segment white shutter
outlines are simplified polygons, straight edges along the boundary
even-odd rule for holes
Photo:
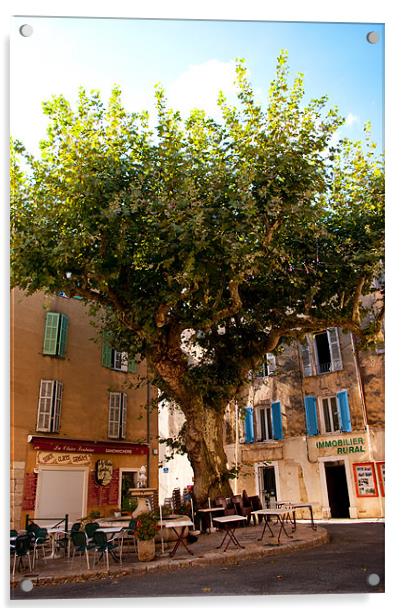
[[[327,331],[328,338],[330,350],[331,360],[331,371],[341,370],[343,366],[340,348],[338,332],[338,328],[328,328]]]
[[[120,393],[112,392],[109,395],[109,411],[108,434],[109,438],[119,438],[120,412]]]
[[[63,384],[59,381],[55,381],[53,391],[53,425],[52,432],[59,432],[60,427],[61,405],[63,388]]]
[[[127,394],[123,393],[121,395],[121,429],[120,434],[121,438],[125,438],[126,434],[126,428],[127,406]]]
[[[261,409],[259,408],[255,410],[255,417],[256,421],[255,422],[256,426],[255,435],[255,441],[260,441],[261,439],[261,419],[260,414],[261,416]]]
[[[54,385],[54,381],[48,380],[41,380],[40,386],[38,408],[37,421],[37,425],[36,430],[38,431],[51,432],[52,407],[53,391]]]
[[[121,352],[121,371],[127,372],[128,370],[128,354],[125,352]]]
[[[301,354],[303,366],[304,376],[312,376],[313,372],[312,363],[312,356],[310,347],[307,337],[304,344],[300,345],[301,350]]]
[[[267,375],[268,376],[273,374],[276,369],[276,356],[272,353],[267,353],[266,355]]]

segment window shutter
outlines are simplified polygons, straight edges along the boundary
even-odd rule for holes
[[[272,418],[273,438],[277,440],[282,440],[283,438],[282,422],[281,411],[281,406],[279,401],[275,401],[277,402],[272,402],[271,408]]]
[[[303,366],[304,376],[312,376],[313,372],[312,367],[312,359],[310,347],[308,341],[306,340],[304,344],[300,345],[301,347],[301,354]]]
[[[343,368],[342,361],[338,333],[338,328],[328,328],[327,331],[331,357],[331,371],[340,370]]]
[[[36,430],[39,431],[49,432],[51,429],[52,405],[53,381],[49,380],[41,380],[40,386],[38,406],[37,423]]]
[[[125,438],[126,436],[126,428],[127,406],[127,394],[123,393],[122,395],[121,393],[121,429],[120,434],[121,438]]]
[[[52,355],[57,355],[57,345],[60,313],[48,312],[46,315],[43,348],[43,354]]]
[[[103,335],[102,350],[102,364],[103,366],[108,368],[112,368],[112,348],[108,341],[108,336],[105,332]]]
[[[246,407],[245,410],[245,442],[248,443],[252,443],[254,442],[254,438],[253,415],[253,408],[251,407]]]
[[[62,395],[63,389],[63,385],[60,381],[55,381],[53,389],[53,411],[52,432],[59,432],[60,427],[61,407]]]
[[[112,391],[109,395],[109,411],[108,434],[108,438],[119,438],[120,411],[120,394]]]
[[[340,429],[345,432],[351,432],[352,430],[351,422],[350,411],[348,400],[348,394],[346,390],[338,392],[336,396],[338,401],[340,412]]]
[[[128,362],[128,372],[129,372],[133,373],[136,372],[137,368],[136,360],[134,359],[129,359]]]
[[[306,428],[308,436],[314,436],[319,433],[318,426],[317,418],[316,399],[314,396],[305,396],[304,400],[306,417]]]
[[[58,349],[57,352],[58,356],[63,357],[65,356],[66,345],[68,326],[68,318],[65,314],[60,314],[59,325]]]

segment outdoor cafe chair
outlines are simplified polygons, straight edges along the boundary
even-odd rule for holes
[[[31,536],[28,534],[23,534],[15,536],[15,544],[13,545],[10,544],[10,553],[14,556],[13,563],[13,570],[12,575],[15,576],[16,565],[18,560],[18,570],[20,570],[23,563],[23,558],[26,557],[28,558],[29,571],[32,571],[31,560],[30,556],[31,548]]]
[[[74,558],[76,554],[79,554],[81,559],[83,555],[85,555],[87,564],[87,568],[90,569],[89,556],[88,550],[93,548],[95,545],[89,545],[86,533],[82,531],[71,532],[71,540],[73,548],[71,559],[71,567],[73,564]]]
[[[120,562],[122,558],[123,545],[127,540],[131,540],[135,552],[137,549],[136,538],[135,534],[136,520],[131,518],[128,528],[123,529],[121,534],[120,547]]]
[[[50,539],[46,528],[37,528],[34,532],[32,537],[33,559],[33,563],[32,567],[34,570],[36,558],[38,558],[38,553],[40,549],[43,559],[46,555],[46,547],[50,545]]]
[[[99,524],[96,522],[90,522],[85,525],[84,529],[88,539],[89,544],[93,544],[93,538],[94,534],[97,530],[99,528]]]
[[[94,548],[94,554],[93,565],[95,566],[96,553],[100,554],[98,562],[103,558],[104,554],[106,558],[105,560],[108,572],[109,568],[109,552],[115,561],[119,560],[121,564],[121,550],[120,553],[120,557],[119,559],[115,556],[114,551],[118,545],[112,540],[108,540],[106,534],[102,531],[95,531],[93,536]]]

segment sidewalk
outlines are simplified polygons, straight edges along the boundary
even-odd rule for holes
[[[85,558],[75,557],[74,561],[64,557],[44,560],[40,558],[33,573],[26,569],[16,573],[15,578],[11,580],[11,585],[15,586],[25,579],[31,580],[34,585],[70,583],[77,583],[91,579],[97,579],[130,575],[141,575],[152,572],[165,571],[186,567],[199,566],[207,566],[213,564],[234,564],[243,560],[260,558],[307,548],[320,544],[329,542],[329,536],[326,530],[322,528],[312,529],[310,525],[311,524],[297,524],[296,532],[289,538],[282,532],[279,545],[277,544],[278,526],[272,526],[275,536],[271,537],[267,528],[262,542],[258,541],[263,529],[263,524],[237,529],[235,535],[244,549],[236,548],[231,542],[226,552],[218,549],[223,537],[223,531],[198,535],[198,540],[188,546],[193,553],[193,557],[180,545],[174,557],[169,556],[173,543],[164,543],[164,554],[160,544],[156,544],[156,559],[149,562],[138,562],[137,554],[128,548],[123,551],[122,564],[110,560],[110,570],[106,571],[105,558],[93,569],[87,570]],[[90,552],[90,563],[92,568],[93,554]]]

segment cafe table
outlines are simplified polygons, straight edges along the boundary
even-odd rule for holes
[[[235,536],[235,530],[238,528],[239,524],[248,519],[244,516],[236,515],[228,515],[226,516],[214,517],[214,522],[218,523],[222,528],[225,532],[223,539],[219,546],[217,546],[217,549],[220,549],[223,545],[227,538],[227,544],[223,551],[226,551],[229,544],[232,543],[237,547],[245,549],[245,547],[240,544],[238,540]]]
[[[211,533],[215,531],[215,529],[213,525],[213,515],[212,517],[213,512],[224,511],[224,507],[209,507],[207,508],[197,509],[197,513],[205,514],[209,513],[210,517],[210,523],[209,532]],[[202,525],[202,519],[201,522],[201,531],[203,530]]]
[[[282,530],[289,539],[290,537],[284,525],[287,520],[291,521],[290,516],[294,513],[294,509],[291,507],[279,507],[275,508],[266,508],[258,510],[252,512],[252,515],[259,515],[263,516],[265,521],[261,536],[257,541],[262,541],[267,527],[270,532],[272,537],[275,537],[271,527],[269,523],[269,517],[274,516],[276,517],[280,527],[277,539],[278,545],[280,541]]]
[[[169,553],[170,556],[174,556],[180,544],[186,549],[189,554],[193,555],[193,552],[190,550],[185,542],[184,538],[185,529],[193,526],[193,522],[190,520],[181,520],[168,519],[164,520],[160,520],[157,525],[161,528],[171,528],[176,536],[176,541],[172,549]]]
[[[298,503],[280,501],[276,503],[278,507],[290,507],[294,509],[300,509],[305,508],[309,509],[312,529],[316,531],[318,526],[314,523],[313,512],[313,503],[308,503],[296,502]],[[296,524],[295,511],[294,513],[293,520],[294,524],[294,528],[296,528]]]

